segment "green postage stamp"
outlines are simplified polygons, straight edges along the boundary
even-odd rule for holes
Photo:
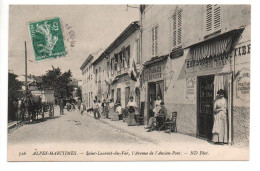
[[[61,18],[57,17],[55,18],[49,19],[36,22],[30,22],[29,24],[29,28],[33,47],[35,56],[35,61],[40,61],[48,59],[50,59],[66,55],[66,50],[65,46],[61,27],[60,19]]]

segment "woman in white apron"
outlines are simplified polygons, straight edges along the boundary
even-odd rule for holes
[[[213,109],[214,115],[214,120],[213,131],[212,129],[213,136],[212,141],[217,144],[221,144],[228,143],[228,139],[227,120],[227,101],[224,96],[225,92],[224,90],[220,89],[217,93],[217,99],[215,100]]]

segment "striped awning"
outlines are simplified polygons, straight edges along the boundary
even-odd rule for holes
[[[208,44],[203,44],[199,46],[192,48],[191,49],[191,53],[193,60],[200,60],[205,58],[209,58],[211,56],[217,56],[224,53],[225,52],[229,52],[231,49],[232,44],[233,40],[234,39],[230,36],[221,39],[209,42],[206,43]]]

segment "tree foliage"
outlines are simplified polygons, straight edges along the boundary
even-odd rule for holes
[[[8,97],[9,101],[17,100],[18,96],[19,98],[20,93],[19,92],[18,94],[19,90],[21,90],[23,83],[15,78],[17,78],[17,75],[16,75],[12,73],[8,72]]]
[[[52,70],[48,70],[44,76],[43,74],[42,81],[43,81],[42,83],[44,88],[50,88],[54,90],[54,95],[56,99],[65,98],[69,98],[72,96],[73,88],[70,84],[72,76],[72,74],[70,70],[69,70],[66,72],[62,73],[60,67],[56,68],[52,66]]]

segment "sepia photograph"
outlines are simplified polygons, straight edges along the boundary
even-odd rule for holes
[[[145,4],[132,4],[112,5],[105,4],[101,5],[9,5],[8,62],[8,100],[7,161],[188,161],[249,160],[250,134],[250,80],[251,36],[251,4],[165,4],[161,5]]]

